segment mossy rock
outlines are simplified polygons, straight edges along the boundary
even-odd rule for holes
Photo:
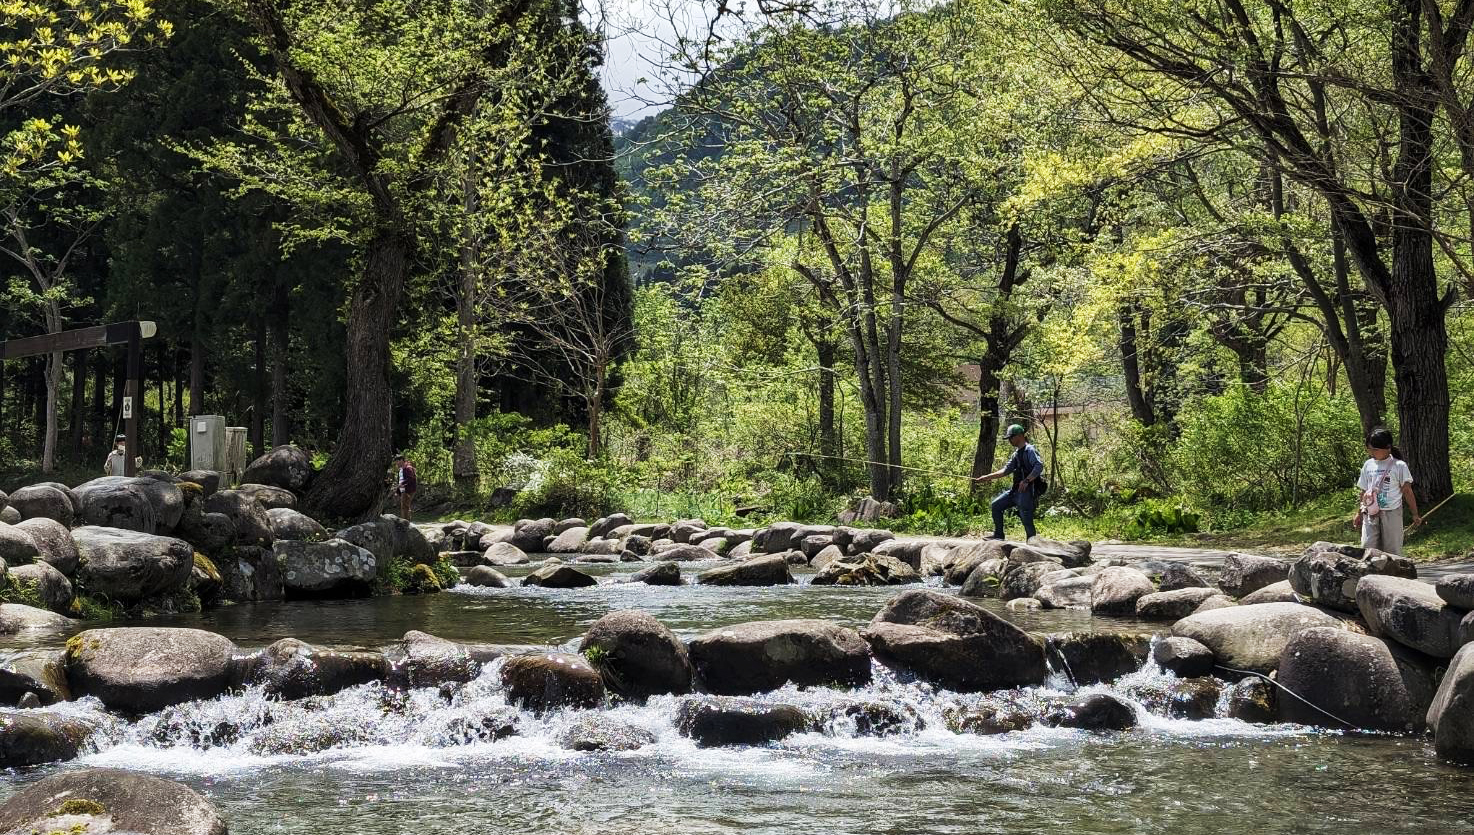
[[[100,815],[106,813],[106,807],[98,801],[81,798],[65,800],[50,816],[54,817],[68,815]]]
[[[411,568],[403,589],[405,594],[421,594],[436,593],[442,591],[441,583],[434,570],[426,564],[418,563]]]
[[[193,554],[194,568],[201,572],[212,581],[217,584],[223,583],[222,576],[213,561],[203,554],[196,552]]]
[[[203,486],[197,483],[188,481],[182,481],[174,484],[183,494],[186,507],[204,498],[204,490]]]

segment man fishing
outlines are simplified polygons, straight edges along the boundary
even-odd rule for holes
[[[1007,429],[1006,438],[1015,450],[1002,469],[976,478],[977,483],[984,483],[1012,475],[1012,487],[992,500],[991,508],[994,525],[993,539],[1001,540],[1005,538],[1004,514],[1008,508],[1016,508],[1025,530],[1026,538],[1033,538],[1036,534],[1034,518],[1038,498],[1045,486],[1042,476],[1044,466],[1042,458],[1029,440],[1024,428],[1018,424],[1012,424]]]

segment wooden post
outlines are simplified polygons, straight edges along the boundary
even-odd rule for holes
[[[128,323],[132,325],[127,336],[126,380],[124,394],[124,414],[126,442],[125,475],[134,477],[137,473],[137,460],[141,455],[139,426],[142,409],[142,389],[141,385],[142,365],[141,335],[136,323]]]

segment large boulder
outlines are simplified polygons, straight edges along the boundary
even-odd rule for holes
[[[967,601],[933,590],[910,590],[892,599],[862,632],[880,662],[957,691],[980,691],[1040,684],[1047,672],[1043,642],[1011,623]]]
[[[695,671],[709,692],[727,695],[745,695],[773,690],[790,682],[802,686],[854,686],[870,682],[870,648],[855,631],[824,620],[780,620],[743,623],[713,630],[689,642],[689,653]]]
[[[1091,607],[1092,612],[1104,614],[1135,614],[1137,601],[1144,596],[1154,593],[1155,589],[1149,577],[1141,571],[1127,567],[1114,566],[1105,568],[1094,575],[1092,586]]]
[[[311,459],[307,452],[293,445],[285,445],[273,448],[250,463],[242,475],[241,482],[272,486],[300,494],[306,490],[313,476]]]
[[[575,554],[580,552],[582,548],[589,540],[589,528],[580,526],[574,526],[556,534],[553,540],[546,548],[547,553],[560,554]]]
[[[509,578],[487,565],[476,565],[471,567],[463,574],[463,581],[466,585],[490,588],[510,588],[513,584]]]
[[[630,582],[643,583],[650,585],[658,585],[677,586],[682,584],[680,567],[678,563],[667,561],[652,565],[638,571],[630,577]]]
[[[918,572],[910,565],[892,556],[867,554],[828,561],[812,579],[811,584],[817,585],[877,586],[919,583],[922,579]]]
[[[1051,635],[1046,638],[1046,649],[1050,658],[1058,661],[1062,671],[1078,686],[1114,681],[1122,676],[1135,672],[1146,662],[1150,652],[1151,636],[1138,634],[1080,632]]]
[[[194,564],[194,550],[183,540],[130,530],[95,526],[84,526],[71,532],[78,548],[79,564],[76,581],[86,592],[128,605],[182,588],[189,580]]]
[[[445,684],[471,682],[481,675],[486,665],[506,654],[506,647],[461,644],[416,630],[407,631],[385,654],[390,666],[390,685],[406,689],[414,688],[437,687]]]
[[[784,554],[773,554],[751,558],[735,564],[709,569],[698,574],[696,580],[699,584],[726,586],[766,586],[792,584],[796,582],[789,569],[788,562]]]
[[[1316,627],[1346,628],[1339,619],[1312,607],[1295,603],[1267,603],[1263,604],[1234,606],[1196,613],[1178,621],[1172,626],[1172,636],[1192,638],[1213,651],[1216,664],[1229,669],[1267,674],[1277,667],[1285,646],[1294,635],[1303,630]]]
[[[1435,592],[1448,604],[1464,610],[1474,610],[1474,573],[1461,573],[1447,575],[1437,580],[1435,584]]]
[[[1219,579],[1219,587],[1229,596],[1239,598],[1271,584],[1287,579],[1290,564],[1285,560],[1241,553],[1233,553],[1226,556]]]
[[[591,538],[604,538],[609,536],[611,532],[618,528],[633,524],[633,520],[627,515],[623,513],[615,513],[597,520],[591,525],[589,533]]]
[[[66,680],[64,652],[60,650],[28,650],[7,653],[0,660],[0,704],[15,707],[26,694],[33,694],[40,705],[48,705],[71,700],[72,696]]]
[[[386,565],[399,556],[397,539],[394,524],[383,517],[342,528],[333,537],[348,542],[372,553],[379,564]]]
[[[225,692],[230,684],[235,645],[225,637],[198,629],[136,627],[92,629],[79,633],[67,642],[65,661],[68,685],[75,697],[95,696],[109,708],[129,713],[147,713],[187,701],[213,698]]]
[[[1214,666],[1214,656],[1210,649],[1196,640],[1180,637],[1164,637],[1153,644],[1151,657],[1153,662],[1164,670],[1182,678],[1193,678],[1210,675]]]
[[[131,481],[134,487],[147,496],[153,507],[157,526],[154,532],[161,533],[170,533],[179,524],[186,507],[185,494],[177,484],[166,480],[140,477]]]
[[[0,767],[17,768],[73,759],[94,731],[94,726],[76,717],[46,712],[27,711],[23,712],[0,711]]]
[[[180,482],[187,482],[200,485],[202,496],[207,497],[217,491],[225,479],[225,474],[219,471],[205,470],[191,470],[179,474]]]
[[[106,477],[90,481],[77,487],[74,491],[79,501],[80,508],[77,521],[84,525],[116,528],[152,534],[158,529],[158,519],[154,504],[147,493],[141,488],[142,480],[120,477]]]
[[[699,746],[756,745],[778,741],[792,734],[806,730],[811,724],[803,711],[792,705],[770,703],[753,699],[715,696],[687,697],[677,708],[676,725],[682,734],[692,738]]]
[[[1136,726],[1137,720],[1135,708],[1115,697],[1107,694],[1093,694],[1051,710],[1043,718],[1041,723],[1053,727],[1063,727],[1094,731],[1126,730]]]
[[[1045,577],[1060,568],[1060,564],[1052,561],[1042,561],[1017,565],[1009,569],[1003,576],[998,590],[999,598],[1006,601],[1032,597],[1043,585]],[[963,595],[968,587],[964,583]]]
[[[75,575],[79,564],[79,557],[77,547],[70,530],[59,522],[48,518],[36,518],[23,521],[14,527],[28,535],[38,550],[38,559],[47,563],[68,577]],[[0,555],[0,559],[4,559],[7,564],[13,565],[19,563]]]
[[[1292,590],[1316,604],[1341,611],[1354,613],[1358,611],[1356,596],[1357,584],[1362,577],[1374,574],[1410,578],[1417,577],[1416,567],[1409,559],[1371,549],[1317,542],[1308,548],[1304,555],[1291,565],[1289,579]]]
[[[520,520],[515,524],[511,537],[508,542],[528,554],[544,552],[544,541],[547,537],[552,536],[556,525],[556,520],[546,518],[537,520]]]
[[[509,543],[504,542],[490,544],[482,553],[482,562],[487,565],[496,566],[525,565],[531,561],[529,556],[519,548]]]
[[[1459,625],[1464,612],[1449,605],[1437,594],[1433,585],[1413,579],[1380,575],[1366,575],[1361,578],[1356,588],[1355,597],[1359,610],[1372,635],[1391,639],[1407,647],[1437,658],[1452,658],[1461,645]]]
[[[277,507],[268,509],[267,515],[274,540],[291,540],[308,542],[328,539],[327,530],[316,520],[290,507]]]
[[[243,483],[234,489],[251,496],[268,511],[276,509],[295,509],[297,502],[296,496],[290,491],[283,488],[268,485],[252,483]]]
[[[202,501],[197,506],[187,509],[175,531],[176,536],[189,542],[199,551],[211,556],[217,556],[229,548],[236,539],[236,528],[234,522],[227,515],[220,513],[204,512]]]
[[[570,566],[555,564],[544,566],[526,576],[522,582],[524,586],[537,586],[549,588],[580,588],[598,585],[598,581],[592,576]]]
[[[666,627],[649,614],[640,610],[624,610],[609,613],[592,624],[580,643],[579,651],[600,673],[608,690],[623,698],[641,701],[653,695],[690,693],[693,669],[686,646]]]
[[[366,596],[377,574],[379,564],[374,554],[365,549],[340,539],[332,539],[322,542],[305,542],[290,540],[281,540],[274,543],[272,549],[280,567],[285,593],[288,598],[322,598]]]
[[[75,500],[57,487],[46,485],[30,485],[19,489],[9,495],[9,505],[17,510],[24,519],[51,519],[69,527],[75,522],[76,511]]]
[[[1276,678],[1279,684],[1296,697],[1278,699],[1277,714],[1281,721],[1316,726],[1377,731],[1406,732],[1420,731],[1435,690],[1432,668],[1402,648],[1378,638],[1356,634],[1343,629],[1320,627],[1298,631],[1288,642],[1282,654]]]
[[[944,581],[950,585],[961,585],[978,566],[990,560],[1005,560],[1013,548],[1015,544],[994,540],[981,540],[967,543],[954,548],[944,569]]]
[[[14,565],[30,563],[39,557],[40,551],[35,541],[29,533],[17,525],[0,523],[0,560],[9,565]]]
[[[239,546],[230,549],[212,559],[222,579],[220,597],[238,602],[254,602],[282,600],[286,594],[282,569],[273,550],[257,546]]]
[[[71,613],[74,596],[74,591],[71,583],[66,576],[46,562],[39,561],[31,564],[10,567],[7,576],[8,582],[28,596],[32,596],[50,610],[57,613],[66,615]]]
[[[1450,662],[1426,714],[1426,724],[1433,735],[1435,752],[1439,758],[1463,764],[1474,764],[1474,642],[1463,646]]]
[[[1218,589],[1207,587],[1190,587],[1175,590],[1150,593],[1139,598],[1136,603],[1136,614],[1139,618],[1153,620],[1176,620],[1190,615],[1206,600],[1219,594]]]
[[[292,638],[284,638],[273,643],[242,665],[242,677],[246,684],[260,686],[266,695],[286,700],[330,695],[350,687],[387,679],[390,671],[389,662],[383,653],[365,650],[340,650],[316,647]]]
[[[1077,568],[1091,565],[1092,543],[1084,540],[1060,541],[1037,536],[1028,539],[1027,546],[1048,558],[1061,563],[1068,568]]]
[[[1274,602],[1307,602],[1307,599],[1300,596],[1295,592],[1289,580],[1285,580],[1264,587],[1245,596],[1240,602],[1245,605]]]
[[[236,536],[233,544],[270,547],[273,541],[271,525],[265,508],[252,494],[238,490],[221,490],[205,499],[204,509],[208,513],[219,513],[228,517],[234,525]]]
[[[75,628],[76,622],[67,617],[48,610],[22,604],[0,603],[0,635],[32,635],[49,632],[65,632]]]
[[[583,656],[567,653],[540,653],[515,656],[506,660],[501,670],[501,681],[506,689],[508,702],[539,713],[565,707],[590,708],[597,707],[604,698],[605,689],[602,677]]]
[[[1088,576],[1067,577],[1042,586],[1034,592],[1034,597],[1039,600],[1043,607],[1048,609],[1087,608],[1091,606],[1094,577]]]
[[[8,833],[127,833],[131,835],[227,835],[227,826],[209,801],[183,784],[139,772],[105,769],[87,769],[53,774],[27,786],[0,805],[0,831]]]

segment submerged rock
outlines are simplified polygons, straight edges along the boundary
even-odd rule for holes
[[[56,773],[27,786],[0,805],[0,831],[26,833],[98,833],[113,832],[134,835],[227,835],[227,826],[209,801],[183,784],[142,773],[110,769],[89,769]]]
[[[92,725],[77,718],[52,713],[0,711],[0,768],[14,768],[74,759],[95,729]]]
[[[823,620],[782,620],[743,623],[713,630],[689,642],[689,653],[694,669],[709,692],[726,695],[744,695],[774,690],[790,682],[802,686],[856,686],[870,682],[870,648],[856,631]]]
[[[314,696],[330,695],[350,687],[386,679],[391,671],[388,661],[382,653],[365,650],[338,650],[312,646],[296,639],[287,638],[277,641],[243,664],[243,678],[246,683],[261,686],[266,694],[286,700],[294,700]]]
[[[667,628],[652,616],[640,609],[610,612],[592,624],[580,643],[579,651],[601,675],[608,690],[624,698],[641,701],[653,695],[672,694],[682,695],[690,692],[694,671],[686,646]]]
[[[616,751],[633,751],[655,742],[655,735],[643,728],[630,724],[615,721],[604,715],[583,715],[576,719],[558,734],[559,744],[570,750],[585,752]]]
[[[677,710],[676,725],[682,734],[692,738],[701,746],[742,745],[757,745],[778,741],[792,734],[807,730],[810,723],[803,711],[792,705],[767,703],[756,699],[716,696],[689,697],[681,702]]]
[[[1316,726],[1407,733],[1422,729],[1434,691],[1433,669],[1408,652],[1381,639],[1360,635],[1341,629],[1323,627],[1301,630],[1286,645],[1278,668],[1277,682],[1296,697],[1278,699],[1277,716],[1282,721]]]
[[[1198,721],[1215,717],[1224,686],[1223,682],[1215,678],[1200,676],[1187,678],[1151,679],[1130,682],[1122,687],[1122,694],[1139,702],[1150,712],[1170,718]]]
[[[1121,700],[1106,694],[1093,694],[1054,709],[1044,715],[1041,722],[1051,727],[1064,727],[1095,731],[1113,731],[1127,730],[1137,725],[1136,710]]]
[[[955,733],[967,733],[979,735],[993,735],[1026,730],[1034,724],[1034,716],[1020,706],[1007,703],[997,703],[968,708],[955,706],[944,710],[943,716],[948,729]]]
[[[914,733],[925,728],[927,724],[916,709],[905,703],[873,700],[847,704],[831,708],[820,719],[821,730],[834,735],[882,737]]]
[[[226,691],[231,679],[235,645],[223,636],[197,629],[156,628],[109,628],[85,630],[68,641],[65,659],[68,685],[75,696],[95,696],[111,709],[132,713],[146,713],[186,701],[212,698]]]
[[[605,689],[602,678],[583,656],[567,653],[542,653],[513,656],[507,660],[501,670],[501,681],[506,689],[508,702],[539,713],[566,707],[593,708],[603,701]]]
[[[1293,603],[1266,603],[1243,606],[1235,606],[1198,613],[1178,621],[1172,627],[1172,635],[1197,640],[1213,652],[1216,663],[1226,668],[1266,674],[1276,668],[1285,646],[1296,633],[1305,629],[1322,626],[1344,628],[1341,621],[1312,607]]]
[[[982,691],[1041,683],[1047,675],[1043,642],[1011,623],[965,600],[928,590],[910,590],[892,599],[862,632],[879,661],[950,689],[961,691]]]
[[[1253,724],[1271,724],[1276,721],[1277,711],[1276,706],[1279,696],[1278,689],[1273,683],[1259,676],[1250,676],[1226,688],[1226,715],[1230,718]]]
[[[567,565],[555,564],[541,567],[522,579],[523,586],[537,586],[549,588],[579,588],[597,585],[597,580],[592,576]]]
[[[1111,682],[1122,676],[1135,672],[1146,662],[1150,651],[1151,635],[1112,633],[1075,632],[1046,636],[1046,649],[1049,658],[1061,668],[1077,686]]]
[[[464,575],[464,583],[471,586],[494,588],[508,588],[513,585],[511,580],[490,566],[484,565],[476,565],[467,569]]]
[[[631,582],[644,583],[650,585],[660,585],[677,586],[682,584],[680,568],[677,563],[666,561],[642,569],[631,576]]]

